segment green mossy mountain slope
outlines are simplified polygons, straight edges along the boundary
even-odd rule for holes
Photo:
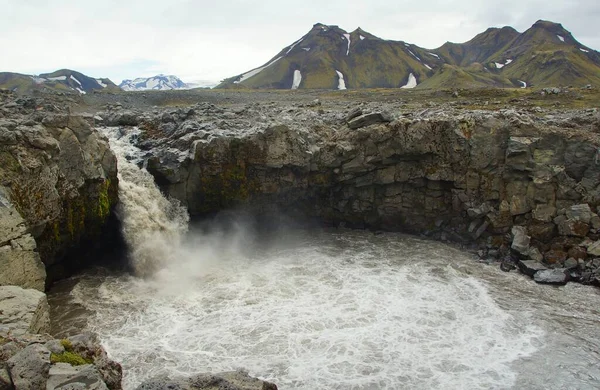
[[[298,88],[311,89],[338,89],[342,86],[339,80],[338,71],[343,75],[346,89],[411,87],[409,81],[412,77],[417,83],[416,88],[460,88],[546,86],[583,86],[589,84],[600,84],[600,53],[579,43],[561,24],[545,21],[538,21],[527,31],[520,33],[511,27],[491,28],[464,43],[446,43],[439,48],[430,50],[401,41],[384,40],[359,28],[349,33],[337,26],[329,26],[318,23],[303,37],[284,49],[262,66],[240,75],[226,79],[217,87],[222,88],[292,89],[295,71],[300,71],[302,78]]]

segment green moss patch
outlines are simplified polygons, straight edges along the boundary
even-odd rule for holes
[[[87,359],[73,352],[66,351],[60,354],[52,353],[50,359],[52,363],[67,363],[73,366],[77,366],[81,365],[92,364],[94,360],[90,359]]]

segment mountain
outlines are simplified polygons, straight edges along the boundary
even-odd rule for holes
[[[125,80],[118,86],[125,91],[134,91],[157,90],[189,89],[191,87],[177,77],[172,75],[163,75],[161,74],[156,76],[148,78],[137,78],[133,80]]]
[[[11,90],[18,93],[28,93],[35,90],[47,90],[59,92],[75,92],[81,94],[85,94],[95,90],[117,90],[118,88],[113,82],[106,78],[101,78],[95,79],[76,71],[66,69],[62,69],[51,73],[36,75],[30,75],[7,72],[0,72],[0,88]]]
[[[439,48],[430,50],[402,41],[384,40],[359,28],[349,33],[337,26],[330,26],[318,23],[305,35],[285,48],[263,65],[240,75],[223,80],[216,88],[262,88],[285,89],[309,88],[330,89],[363,88],[461,88],[547,86],[600,84],[600,53],[580,44],[562,25],[546,21],[539,21],[522,34],[511,27],[491,28],[464,43],[446,43]]]

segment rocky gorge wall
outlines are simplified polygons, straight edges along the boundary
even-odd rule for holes
[[[65,255],[98,240],[117,201],[117,191],[118,185],[116,160],[107,143],[92,127],[93,119],[89,117],[70,115],[68,108],[35,98],[16,98],[11,93],[0,92],[0,285],[13,285],[44,290],[47,283],[60,276],[72,265],[64,261]],[[86,259],[74,258],[74,262],[85,263]]]
[[[570,277],[586,282],[597,282],[595,271],[600,263],[598,206],[600,202],[600,117],[595,109],[559,113],[540,110],[458,111],[426,110],[420,113],[409,113],[387,106],[388,113],[373,113],[374,108],[365,103],[362,110],[349,107],[327,111],[316,103],[298,107],[253,104],[230,110],[207,104],[137,117],[136,121],[144,131],[138,145],[148,150],[148,167],[165,192],[183,202],[193,215],[203,215],[243,204],[261,213],[275,211],[318,218],[322,222],[363,228],[397,230],[426,234],[437,239],[465,242],[478,242],[482,257],[502,258],[510,254],[542,263],[541,268],[559,268],[568,279],[568,269],[578,268]],[[117,124],[122,116],[135,117],[132,113],[113,111],[101,115],[108,124]]]

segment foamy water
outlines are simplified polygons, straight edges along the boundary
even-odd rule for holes
[[[504,388],[512,386],[517,378],[510,364],[536,351],[542,344],[543,331],[532,324],[528,315],[514,316],[501,309],[490,296],[485,284],[456,270],[452,263],[472,261],[459,252],[447,247],[402,236],[372,237],[368,234],[348,232],[308,235],[292,245],[253,250],[208,263],[197,275],[191,275],[187,267],[184,278],[175,269],[149,281],[126,276],[106,278],[99,287],[81,281],[73,291],[75,301],[97,314],[87,326],[99,333],[110,355],[124,364],[127,388],[132,388],[142,380],[163,372],[188,374],[200,371],[222,371],[245,367],[252,374],[274,381],[283,389],[302,389],[461,388]]]
[[[127,135],[108,129],[113,147],[121,153],[120,168],[125,164],[130,173],[121,172],[121,204],[119,212],[125,226],[124,232],[135,268],[143,277],[121,274],[93,273],[76,277],[50,295],[57,334],[74,333],[86,329],[97,332],[110,356],[124,366],[124,389],[133,389],[144,380],[160,374],[188,374],[245,368],[252,375],[275,382],[282,389],[550,389],[591,389],[600,387],[599,351],[600,343],[599,297],[597,289],[574,285],[558,288],[536,285],[526,277],[474,262],[473,256],[442,244],[393,233],[376,235],[369,232],[341,230],[319,231],[280,230],[264,236],[240,222],[222,231],[215,226],[210,232],[187,231],[187,216],[177,204],[162,198],[146,171],[134,164],[139,152],[129,147]]]

